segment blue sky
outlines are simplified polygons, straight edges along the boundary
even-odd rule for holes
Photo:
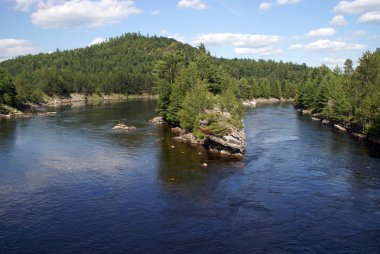
[[[313,66],[325,64],[331,67],[342,64],[347,57],[356,61],[365,50],[372,51],[379,47],[380,35],[380,0],[374,0],[237,0],[32,0],[1,0],[0,5],[0,60],[12,58],[18,55],[30,54],[83,47],[129,32],[138,32],[145,34],[171,37],[195,46],[203,42],[213,55],[231,58],[239,58],[270,59],[303,63]]]

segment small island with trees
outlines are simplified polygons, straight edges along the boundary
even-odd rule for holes
[[[8,117],[34,105],[42,104],[53,98],[70,99],[73,94],[81,94],[85,100],[94,96],[101,99],[109,98],[113,94],[121,94],[122,96],[147,94],[158,95],[157,112],[161,117],[161,121],[171,125],[178,134],[177,140],[200,144],[210,149],[223,153],[242,156],[245,148],[245,140],[243,118],[244,111],[242,102],[260,98],[270,101],[273,97],[276,101],[294,99],[294,105],[302,112],[312,114],[313,118],[374,142],[380,142],[380,48],[373,52],[365,52],[358,62],[358,66],[354,69],[352,60],[347,59],[343,71],[338,67],[332,70],[325,66],[309,67],[304,64],[277,62],[271,60],[233,59],[218,58],[211,56],[202,43],[198,48],[168,38],[155,36],[151,37],[135,33],[129,33],[102,43],[78,49],[52,52],[17,57],[0,63],[0,115]]]

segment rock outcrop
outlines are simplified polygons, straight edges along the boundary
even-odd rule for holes
[[[323,124],[326,125],[330,126],[337,130],[341,132],[344,132],[358,139],[365,140],[373,143],[380,144],[380,138],[376,138],[372,137],[366,135],[365,129],[362,125],[348,121],[339,121],[323,115],[319,113],[316,113],[312,114],[312,112],[308,110],[302,109],[297,109],[297,113],[298,112],[304,115],[311,115],[312,120],[319,121]]]
[[[246,141],[244,129],[240,130],[235,129],[231,129],[229,133],[228,134],[221,137],[213,136],[215,135],[210,135],[206,137],[204,142],[205,146],[206,147],[212,151],[216,151],[222,154],[233,155],[231,156],[241,157],[243,156],[245,149]]]
[[[162,125],[166,124],[166,122],[161,116],[157,116],[157,117],[152,118],[154,119],[149,120],[150,123],[157,125]]]
[[[185,142],[196,145],[202,145],[211,152],[216,152],[224,156],[229,156],[241,158],[244,154],[246,142],[245,131],[244,133],[243,122],[232,118],[230,113],[221,111],[217,108],[212,110],[208,110],[203,118],[199,120],[199,129],[192,133],[178,127],[174,127],[170,130],[177,135],[174,139],[181,142]],[[149,122],[161,125],[166,122],[161,117],[156,117]]]
[[[111,129],[114,130],[120,130],[125,131],[136,130],[136,127],[134,126],[128,126],[120,123],[118,124]]]

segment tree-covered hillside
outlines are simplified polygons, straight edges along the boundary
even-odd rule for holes
[[[74,92],[86,94],[99,93],[106,94],[110,93],[139,94],[145,92],[154,94],[153,83],[153,68],[159,60],[170,59],[172,54],[179,55],[183,61],[188,63],[194,59],[198,49],[186,44],[181,43],[173,39],[153,36],[149,37],[134,33],[129,33],[100,44],[74,50],[56,51],[51,53],[23,56],[0,63],[0,67],[9,72],[16,86],[18,102],[39,102],[43,94],[56,95],[64,97]],[[236,81],[240,80],[241,92],[237,95],[242,98],[265,97],[293,97],[295,93],[295,88],[297,84],[303,81],[308,69],[305,65],[260,60],[236,59],[232,60],[215,58],[210,58],[216,67],[212,71],[217,72],[219,67],[225,69]]]
[[[98,93],[109,93],[138,94],[143,92],[152,93],[152,70],[155,62],[174,51],[181,51],[185,57],[191,57],[195,51],[193,47],[178,42],[172,39],[160,37],[147,37],[134,33],[110,39],[106,42],[79,49],[61,51],[57,50],[52,53],[24,56],[2,62],[0,66],[10,73],[17,88],[18,96],[20,100],[36,102],[40,100],[43,92],[49,95],[67,96],[74,92],[87,94]]]

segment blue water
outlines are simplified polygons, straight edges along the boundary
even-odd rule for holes
[[[175,142],[169,129],[150,125],[147,121],[154,116],[155,101],[133,101],[82,107],[66,107],[59,109],[57,115],[0,121],[0,253],[280,253],[287,252],[310,253],[380,253],[380,148],[359,141],[297,114],[290,104],[262,106],[247,110],[245,120],[247,139],[246,158],[242,161],[222,160],[198,147]],[[125,133],[110,130],[117,122],[136,126],[138,130]],[[204,162],[209,165],[202,168]]]

